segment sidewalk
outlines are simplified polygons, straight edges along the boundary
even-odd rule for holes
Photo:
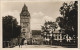
[[[56,46],[46,45],[22,45],[22,48],[66,48],[61,46]],[[15,46],[14,48],[19,48],[19,46]]]

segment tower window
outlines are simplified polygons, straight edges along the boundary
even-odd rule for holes
[[[25,29],[22,30],[25,31]]]
[[[27,22],[24,22],[23,25],[27,24]]]
[[[22,34],[25,35],[25,34],[26,33]]]

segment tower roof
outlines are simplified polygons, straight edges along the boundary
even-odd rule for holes
[[[24,11],[28,9],[26,5],[25,3],[22,9]]]
[[[20,14],[20,16],[25,16],[23,15],[30,16],[30,14],[26,5],[25,3]]]

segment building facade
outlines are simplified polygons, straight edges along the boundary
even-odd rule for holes
[[[43,41],[43,38],[41,36],[41,30],[32,30],[32,45],[41,45]]]
[[[24,5],[20,14],[20,19],[21,31],[21,37],[27,39],[29,39],[31,35],[30,32],[30,14],[26,5],[24,3]]]
[[[54,29],[56,30],[52,29],[55,28],[51,26],[53,22],[46,22],[46,26],[44,23],[44,26],[42,26],[41,34],[44,40],[43,39],[43,44],[49,45],[52,44],[50,45],[54,44],[58,45],[62,45],[62,43],[66,43],[64,44],[68,43],[71,43],[72,39],[73,40],[69,35],[64,33],[65,30],[63,29],[58,30]]]

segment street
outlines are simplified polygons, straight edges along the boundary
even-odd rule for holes
[[[22,45],[22,48],[66,48],[61,46],[56,46],[48,45]],[[19,46],[15,46],[14,48],[19,48]]]

